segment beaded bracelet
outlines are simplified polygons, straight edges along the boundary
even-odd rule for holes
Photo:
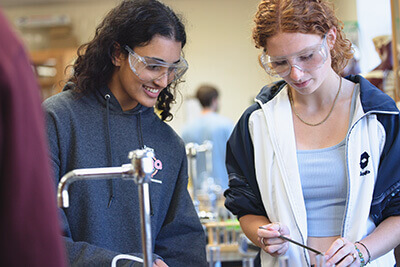
[[[363,246],[367,252],[368,256],[368,260],[365,264],[366,266],[369,262],[370,264],[371,259],[371,255],[370,252],[366,246],[366,245],[361,242],[354,242],[357,243]]]
[[[365,260],[362,253],[359,249],[355,243],[354,245],[360,259],[360,267],[362,267],[366,265]]]

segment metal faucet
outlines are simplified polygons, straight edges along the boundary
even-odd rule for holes
[[[64,208],[69,208],[69,199],[68,188],[71,183],[78,180],[93,179],[114,179],[118,178],[127,179],[132,179],[138,186],[140,210],[142,246],[144,267],[148,267],[152,266],[152,247],[151,228],[150,205],[149,185],[154,168],[153,157],[154,159],[154,150],[149,148],[135,150],[130,152],[128,156],[131,161],[131,164],[125,164],[120,167],[90,168],[73,170],[64,175],[61,179],[58,185],[57,196],[57,202],[59,207]]]
[[[206,169],[208,176],[211,175],[212,167],[212,152],[213,146],[211,141],[205,140],[201,145],[192,142],[186,144],[185,149],[186,147],[186,154],[188,158],[188,162],[189,176],[191,178],[193,190],[193,201],[196,211],[199,212],[199,205],[200,203],[198,199],[197,192],[198,183],[197,170],[197,154],[203,152],[205,153],[206,161]]]

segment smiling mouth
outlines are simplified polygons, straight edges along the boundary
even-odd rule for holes
[[[161,89],[156,89],[145,86],[143,86],[145,90],[146,90],[154,94],[158,93],[160,90]]]

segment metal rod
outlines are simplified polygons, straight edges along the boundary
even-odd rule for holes
[[[131,158],[133,167],[136,171],[135,176],[136,182],[138,186],[139,198],[140,206],[140,210],[142,241],[142,247],[144,263],[144,267],[152,267],[152,248],[151,225],[150,197],[149,188],[149,183],[151,180],[151,175],[153,171],[153,160],[154,154],[152,149],[145,149],[143,150],[136,150],[130,153],[129,158]]]
[[[197,172],[197,158],[196,160],[197,155],[197,151],[196,146],[198,146],[197,144],[193,143],[188,143],[185,148],[186,148],[186,152],[188,159],[188,164],[189,176],[191,180],[192,186],[192,193],[193,203],[197,213],[199,212],[199,202],[197,194],[197,186],[198,181]]]
[[[323,253],[315,249],[302,244],[296,241],[282,235],[281,235],[278,237],[287,241],[302,247],[313,252],[317,254],[323,254]],[[260,226],[259,229],[268,230],[267,228]]]
[[[150,222],[151,218],[150,216],[149,185],[148,183],[144,183],[139,186],[138,190],[139,194],[139,198],[142,199],[140,207],[141,225],[142,239],[144,266],[148,267],[152,266],[152,239],[151,234],[146,234],[151,232],[151,226]]]
[[[283,239],[297,245],[302,247],[313,252],[317,254],[321,254],[322,255],[323,253],[319,251],[308,246],[302,244],[298,242],[286,237],[282,235],[280,236],[279,237],[279,238]]]
[[[202,145],[198,146],[200,147],[198,151],[199,153],[199,150],[205,152],[206,164],[206,168],[208,178],[213,176],[212,169],[213,171],[213,166],[212,155],[213,145],[211,141],[205,140]],[[212,177],[215,179],[218,177]]]

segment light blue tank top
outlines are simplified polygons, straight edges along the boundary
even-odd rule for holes
[[[312,150],[298,150],[297,154],[300,176],[307,214],[308,235],[315,237],[335,236],[340,235],[344,215],[347,196],[347,177],[345,155],[345,140],[336,145],[328,148]],[[358,95],[359,85],[357,84],[354,89],[351,106],[350,115],[350,124],[354,114],[356,96]]]

